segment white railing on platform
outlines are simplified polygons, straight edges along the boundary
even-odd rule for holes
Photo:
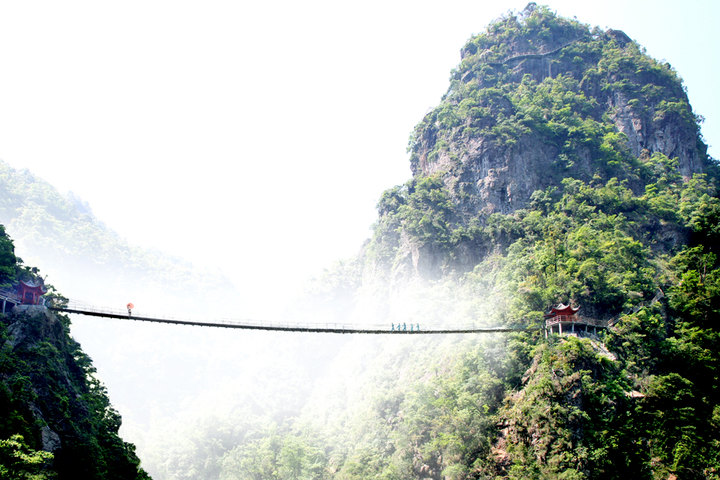
[[[0,288],[0,299],[13,302],[14,303],[20,303],[21,301],[20,297],[14,289],[4,288]]]
[[[576,315],[557,315],[557,316],[546,319],[546,328],[560,323],[567,324],[577,324],[586,325],[604,328],[608,326],[608,322],[604,320],[600,320],[591,318],[583,317]]]

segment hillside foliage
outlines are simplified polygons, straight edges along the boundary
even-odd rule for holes
[[[105,388],[95,375],[95,370],[90,359],[70,336],[68,318],[49,314],[45,311],[29,309],[25,311],[9,311],[0,315],[0,478],[15,479],[138,479],[149,478],[141,468],[132,444],[125,443],[117,434],[122,420],[111,405]],[[31,273],[37,276],[37,269],[26,268],[15,255],[13,243],[2,228],[0,234],[0,282],[11,286],[19,275]],[[61,301],[61,297],[50,287],[51,295]]]

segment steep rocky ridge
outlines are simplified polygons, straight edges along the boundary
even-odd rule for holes
[[[571,90],[592,100],[594,109],[579,114],[613,126],[617,132],[624,134],[630,153],[637,157],[645,150],[650,154],[658,152],[679,160],[679,171],[687,178],[706,169],[706,148],[697,140],[698,133],[686,94],[670,65],[658,63],[644,55],[641,48],[622,32],[614,30],[603,32],[570,20],[554,18],[546,9],[530,6],[521,14],[494,25],[487,34],[472,38],[461,52],[461,64],[453,74],[451,86],[441,105],[427,116],[419,126],[415,135],[420,140],[411,145],[413,174],[426,176],[468,165],[475,170],[468,173],[467,178],[456,174],[465,183],[473,181],[477,184],[479,198],[496,200],[484,207],[490,211],[509,212],[524,205],[533,191],[543,186],[541,181],[517,183],[520,173],[541,173],[546,177],[545,167],[552,165],[561,152],[558,143],[543,132],[521,131],[516,144],[502,144],[493,133],[480,135],[464,130],[477,124],[477,116],[464,114],[462,104],[475,99],[475,108],[489,107],[491,115],[481,120],[493,126],[499,124],[503,116],[518,116],[520,108],[509,93],[528,79],[539,84],[545,80],[560,77],[571,78],[580,83]],[[568,173],[586,176],[598,169],[589,163],[591,151],[587,148],[579,148],[582,165],[570,169]],[[500,83],[516,87],[494,93],[500,97],[485,100],[480,92],[497,87]],[[458,125],[444,126],[443,120],[450,113],[456,115]],[[521,172],[515,164],[526,165]],[[666,110],[667,104],[674,104],[671,110]],[[447,146],[437,145],[443,139]]]
[[[641,47],[621,31],[593,29],[576,21],[555,16],[549,9],[530,4],[522,13],[501,18],[484,33],[471,38],[461,51],[461,63],[452,73],[450,86],[441,103],[424,117],[413,132],[409,147],[413,179],[405,185],[386,193],[380,201],[379,241],[369,247],[370,269],[377,269],[378,251],[383,252],[385,264],[406,279],[407,275],[436,276],[451,270],[468,271],[495,248],[477,232],[491,224],[493,214],[512,214],[529,206],[534,193],[560,186],[563,179],[574,178],[586,183],[607,181],[615,177],[639,196],[654,179],[646,160],[659,153],[676,162],[674,169],[685,181],[716,168],[699,133],[698,121],[689,104],[685,90],[674,69],[647,56]],[[433,241],[427,241],[401,212],[422,182],[435,178],[441,182],[431,188],[435,199],[425,203],[428,215],[419,217],[420,229],[435,228]],[[684,233],[676,229],[664,233],[680,242]],[[438,242],[438,230],[447,238]]]

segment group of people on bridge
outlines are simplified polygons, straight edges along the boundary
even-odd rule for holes
[[[394,323],[391,323],[391,331],[407,331],[407,324],[405,323],[400,324],[399,322],[396,326]],[[414,324],[410,324],[410,331],[420,331],[420,327],[418,322],[417,324],[413,325]]]

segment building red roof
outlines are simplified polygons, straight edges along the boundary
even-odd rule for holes
[[[26,280],[20,280],[19,283],[24,287],[30,289],[37,289],[46,293],[46,289],[42,280],[38,279],[28,279]]]
[[[545,314],[545,318],[550,318],[561,315],[566,316],[573,315],[579,311],[579,307],[575,308],[569,305],[565,305],[561,303],[554,307],[552,307],[550,312]]]

